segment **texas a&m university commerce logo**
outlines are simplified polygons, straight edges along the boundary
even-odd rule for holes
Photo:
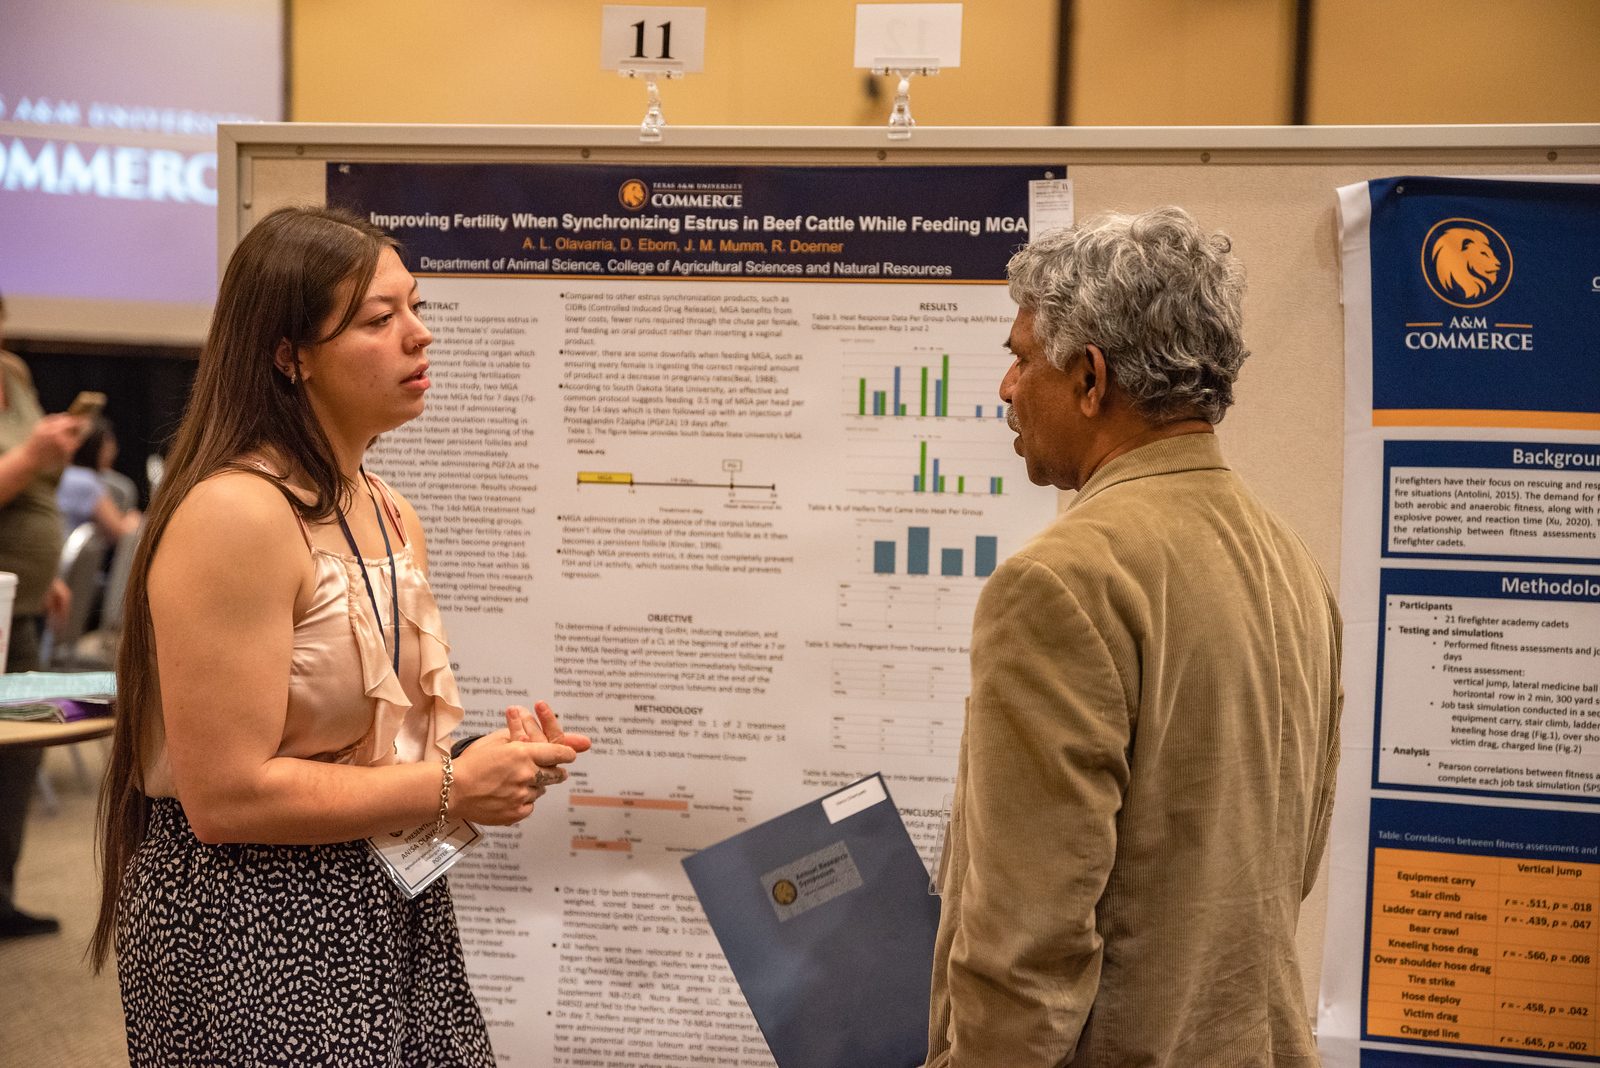
[[[645,182],[639,179],[629,179],[623,183],[619,190],[619,200],[622,205],[630,210],[638,210],[644,207],[649,197],[649,189]]]
[[[1510,248],[1500,234],[1487,224],[1467,218],[1451,218],[1440,221],[1432,227],[1422,243],[1421,256],[1423,273],[1434,294],[1447,303],[1459,308],[1477,308],[1487,305],[1502,295],[1511,280],[1513,264]]]

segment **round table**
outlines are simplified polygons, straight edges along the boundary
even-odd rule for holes
[[[111,717],[100,717],[63,723],[0,720],[0,749],[31,746],[42,747],[73,743],[108,736],[114,732],[115,720]]]

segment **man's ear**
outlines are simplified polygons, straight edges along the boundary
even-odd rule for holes
[[[1091,418],[1102,413],[1105,409],[1110,380],[1104,354],[1096,345],[1090,344],[1085,347],[1084,355],[1077,368],[1077,380],[1075,384],[1079,393],[1079,402],[1083,416]]]

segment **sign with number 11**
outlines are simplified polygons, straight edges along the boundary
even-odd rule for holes
[[[607,5],[602,8],[601,53],[602,69],[686,73],[703,71],[706,8]]]

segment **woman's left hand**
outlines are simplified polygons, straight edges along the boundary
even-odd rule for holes
[[[591,740],[585,735],[567,732],[563,730],[555,713],[547,703],[542,701],[536,703],[532,712],[522,706],[510,706],[505,710],[508,726],[472,743],[501,737],[514,742],[542,743],[552,746],[564,746],[581,754],[591,748]],[[547,755],[536,753],[534,760],[543,769],[538,773],[536,785],[542,788],[560,783],[567,779],[567,771],[557,765],[561,754],[552,748]]]
[[[592,746],[588,736],[564,732],[555,713],[545,701],[536,702],[533,714],[521,706],[507,707],[507,718],[512,740],[531,742],[543,742],[552,747],[561,746],[582,754]],[[535,754],[535,761],[543,769],[537,774],[541,785],[552,785],[565,781],[568,776],[566,769],[556,766],[558,752],[552,749],[548,762],[542,755]]]

